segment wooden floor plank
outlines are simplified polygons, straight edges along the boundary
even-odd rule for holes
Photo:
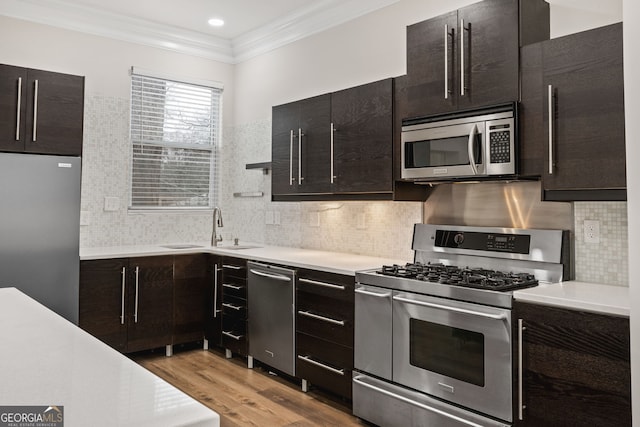
[[[166,357],[161,353],[138,353],[130,356],[133,360],[216,412],[221,416],[221,427],[256,426],[308,427],[323,426],[364,426],[368,424],[351,415],[349,405],[333,396],[314,389],[306,394],[301,391],[299,381],[292,378],[270,375],[268,368],[259,365],[254,369],[246,369],[246,359],[237,356],[227,360],[221,350],[182,349],[176,351],[172,357]]]

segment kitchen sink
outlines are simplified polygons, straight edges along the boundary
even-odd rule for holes
[[[171,244],[167,245],[163,245],[162,247],[169,249],[187,249],[197,248],[201,248],[205,247],[201,245],[189,244]]]
[[[257,248],[261,248],[263,246],[247,245],[233,245],[231,246],[219,246],[220,249],[236,250],[249,249]]]

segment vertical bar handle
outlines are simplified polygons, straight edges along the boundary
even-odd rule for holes
[[[126,281],[126,267],[123,267],[121,271],[122,279],[122,286],[121,307],[121,313],[120,320],[121,325],[125,325],[125,303]]]
[[[447,100],[449,96],[448,77],[448,39],[449,35],[448,24],[445,24],[444,29],[444,99]]]
[[[465,30],[464,23],[464,19],[461,19],[460,22],[460,80],[461,78],[460,85],[460,95],[465,97],[465,59],[464,34]]]
[[[17,96],[16,129],[16,133],[15,140],[18,141],[20,140],[20,126],[21,106],[22,84],[22,77],[18,77],[17,87],[18,91]]]
[[[134,319],[134,323],[138,323],[138,318],[139,296],[139,268],[140,267],[136,266],[135,271],[135,298]]]
[[[218,281],[218,270],[219,272],[218,263],[214,264],[214,272],[213,270],[214,278],[214,284],[213,305],[213,318],[217,318],[217,312],[218,314],[217,305]]]
[[[334,184],[336,177],[334,174],[334,132],[336,131],[333,121],[330,126],[331,126],[330,133],[330,154],[331,158],[330,165],[330,184]]]
[[[304,135],[300,127],[298,130],[298,185],[301,185],[303,180],[301,163],[302,151],[301,147],[302,143],[302,138]]]
[[[469,161],[474,175],[478,174],[477,166],[475,160],[475,149],[474,145],[475,139],[477,132],[477,126],[478,125],[474,124],[469,134],[468,141],[468,151]]]
[[[292,186],[294,181],[293,174],[293,146],[294,134],[294,130],[290,130],[290,186]]]
[[[526,407],[523,401],[523,331],[526,329],[523,325],[523,319],[518,319],[518,416],[519,420],[523,420],[523,411]]]
[[[548,85],[548,138],[549,152],[548,156],[549,164],[548,163],[549,170],[549,174],[552,175],[554,166],[554,156],[553,152],[554,146],[553,134],[554,120],[554,106],[553,85]]]
[[[33,142],[36,142],[37,138],[37,127],[38,105],[38,97],[39,81],[36,79],[34,83],[34,96],[33,119],[33,125],[32,138]]]

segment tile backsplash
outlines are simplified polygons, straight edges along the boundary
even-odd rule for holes
[[[299,203],[271,202],[271,174],[245,168],[245,164],[271,161],[271,120],[265,120],[223,129],[220,148],[219,203],[223,213],[224,226],[220,231],[225,240],[236,238],[245,242],[352,253],[409,261],[414,257],[411,248],[413,223],[422,222],[423,204],[418,202],[303,202]],[[80,230],[80,247],[88,247],[187,242],[206,242],[211,238],[211,213],[128,213],[130,159],[129,132],[129,100],[99,95],[87,95],[85,102],[85,122],[81,205],[83,225]],[[628,286],[627,218],[625,202],[579,203],[574,204],[576,280]],[[600,227],[600,243],[585,243],[583,237],[584,220],[598,220]],[[261,194],[257,197],[237,197],[233,193]],[[104,206],[106,197],[116,206]]]

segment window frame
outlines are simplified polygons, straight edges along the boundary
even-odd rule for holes
[[[128,203],[127,212],[132,213],[155,213],[182,212],[194,214],[200,212],[210,212],[217,205],[220,174],[219,168],[220,160],[220,154],[219,150],[222,138],[222,115],[224,86],[219,82],[207,80],[180,77],[165,73],[152,71],[136,67],[130,67],[130,98],[128,151],[130,156],[129,161]],[[206,146],[195,144],[187,144],[165,141],[161,141],[157,144],[136,140],[134,142],[133,133],[134,103],[133,99],[134,83],[134,76],[144,77],[189,85],[204,87],[218,91],[217,119],[212,122],[212,130],[211,145]],[[208,206],[184,206],[134,205],[134,151],[136,146],[140,144],[163,148],[184,148],[190,150],[200,150],[211,151],[209,170]]]

